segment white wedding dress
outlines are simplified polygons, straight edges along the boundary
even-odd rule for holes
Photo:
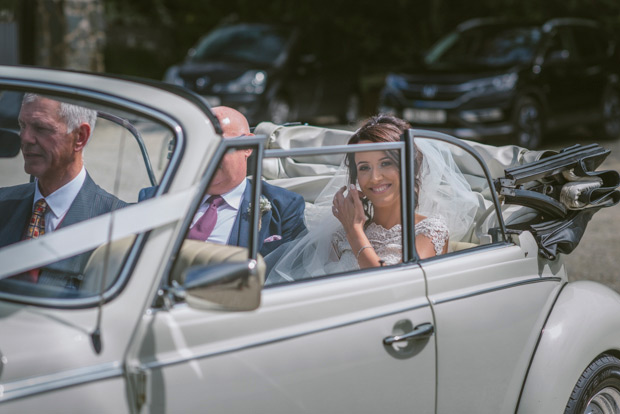
[[[402,229],[401,225],[396,225],[388,229],[372,222],[366,229],[365,233],[377,255],[383,260],[385,265],[391,265],[396,264],[402,261]],[[437,255],[442,253],[449,238],[449,231],[447,226],[441,218],[436,216],[432,216],[424,219],[415,225],[415,235],[424,235],[430,239]],[[358,269],[359,267],[355,254],[352,250],[346,236],[344,229],[341,227],[333,234],[333,244],[335,252],[339,262],[337,266],[342,272],[342,269]],[[334,265],[328,263],[327,268],[329,274],[329,268]]]

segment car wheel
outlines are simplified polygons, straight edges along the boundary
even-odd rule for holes
[[[600,138],[611,140],[616,139],[620,136],[620,97],[617,90],[613,88],[607,88],[603,94],[602,103],[602,115],[603,117],[602,124],[599,129]]]
[[[270,121],[276,124],[283,124],[289,121],[290,116],[291,112],[291,108],[290,104],[287,99],[281,96],[275,96],[268,105]]]
[[[348,95],[345,108],[345,111],[341,118],[341,122],[348,124],[353,124],[358,121],[360,115],[361,109],[361,101],[360,96],[356,93],[352,93]]]
[[[590,365],[582,374],[573,391],[565,410],[565,414],[573,414],[577,413],[586,414],[616,414],[620,413],[620,360],[610,355],[603,354],[594,361]]]
[[[543,128],[543,117],[540,105],[534,100],[528,97],[520,98],[515,107],[514,118],[514,142],[516,145],[530,149],[534,149],[541,145]]]

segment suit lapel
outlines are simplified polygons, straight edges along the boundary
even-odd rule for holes
[[[227,244],[243,247],[249,247],[250,224],[251,226],[249,209],[252,190],[252,182],[248,178],[247,184],[241,204]],[[261,218],[261,229],[259,230],[257,252],[261,250],[265,238],[269,231],[269,225],[271,218],[271,211],[266,211]]]
[[[249,216],[248,209],[250,204],[251,192],[251,181],[247,179],[247,184],[244,193],[229,239],[228,244],[244,247],[248,247],[249,221]]]
[[[93,206],[97,203],[96,194],[97,187],[96,185],[88,173],[87,172],[85,180],[81,188],[62,221],[58,227],[59,228],[63,228],[91,218]]]

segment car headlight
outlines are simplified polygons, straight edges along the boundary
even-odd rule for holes
[[[182,86],[186,86],[184,81],[179,75],[179,67],[175,65],[175,66],[170,67],[166,72],[164,76],[164,82],[165,82]]]
[[[470,82],[469,88],[471,92],[476,95],[481,95],[490,94],[507,91],[513,89],[518,79],[517,73],[510,73],[494,77],[482,79]]]
[[[388,74],[386,78],[386,85],[388,88],[401,90],[407,88],[408,84],[404,77],[400,75],[392,74]]]
[[[251,70],[246,72],[238,78],[226,83],[218,83],[213,85],[213,92],[218,93],[240,93],[261,94],[265,89],[267,78],[267,74],[263,71],[255,70]]]

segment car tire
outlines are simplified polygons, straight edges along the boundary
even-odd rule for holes
[[[356,123],[359,119],[361,111],[361,99],[359,93],[350,93],[347,97],[345,104],[345,110],[340,119],[342,123],[350,125]]]
[[[268,106],[269,114],[270,121],[275,124],[281,125],[286,123],[290,121],[291,111],[291,106],[289,100],[282,96],[275,96],[270,102]]]
[[[514,135],[513,144],[530,149],[535,149],[539,147],[542,141],[543,129],[544,120],[540,104],[533,99],[528,97],[520,97],[515,106],[513,119],[514,131]]]
[[[596,133],[598,134],[593,138],[609,140],[613,140],[620,137],[620,95],[617,89],[608,86],[603,94],[601,101],[602,122],[598,127]]]
[[[620,359],[610,355],[602,354],[583,372],[572,393],[565,410],[565,414],[587,413],[614,414],[620,413]]]

